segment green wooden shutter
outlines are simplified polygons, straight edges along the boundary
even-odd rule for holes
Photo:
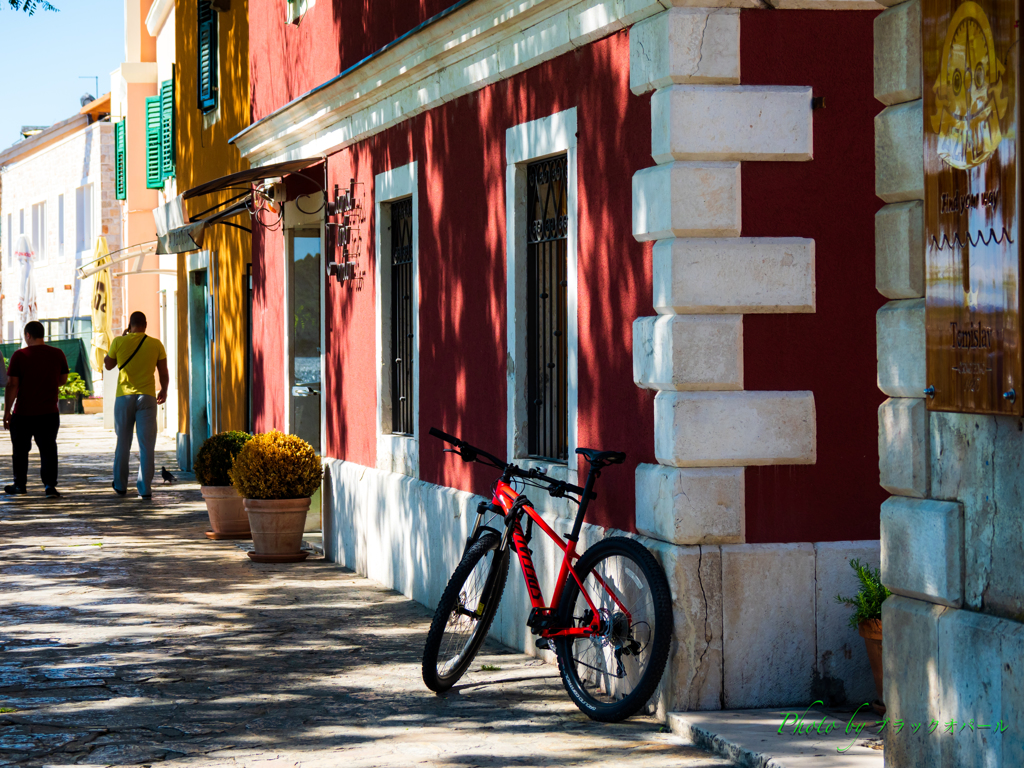
[[[173,177],[175,173],[174,142],[174,82],[173,78],[163,82],[160,88],[160,117],[161,121],[160,138],[161,178]]]
[[[146,115],[146,171],[148,188],[162,188],[164,184],[161,169],[160,145],[161,143],[160,96],[147,97],[145,101]]]
[[[123,119],[114,124],[115,140],[116,199],[121,200],[126,200],[126,153],[125,120]]]
[[[216,14],[210,6],[209,0],[198,0],[198,101],[201,111],[208,112],[216,108],[217,94],[217,72],[218,68],[217,55],[218,50],[217,41]]]

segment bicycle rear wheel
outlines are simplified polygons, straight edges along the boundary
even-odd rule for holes
[[[617,723],[636,713],[649,701],[660,681],[667,661],[673,629],[673,621],[670,590],[663,570],[650,552],[637,541],[621,537],[613,537],[599,542],[585,552],[576,565],[576,570],[598,613],[602,632],[589,637],[556,638],[555,645],[559,669],[565,688],[578,708],[594,720]],[[560,627],[590,626],[593,614],[576,581],[570,574],[559,604]]]
[[[425,645],[422,664],[422,676],[427,687],[432,691],[441,692],[452,687],[466,671],[483,642],[501,599],[509,568],[509,553],[499,551],[500,539],[496,533],[485,532],[469,548],[452,575],[435,612]],[[493,578],[488,595],[483,594],[493,569]]]

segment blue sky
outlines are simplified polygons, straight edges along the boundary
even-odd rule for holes
[[[49,125],[71,117],[80,107],[80,96],[87,92],[95,94],[95,80],[79,79],[79,75],[99,76],[100,94],[110,90],[110,73],[124,59],[124,0],[50,0],[61,11],[54,13],[39,10],[32,16],[11,10],[6,0],[0,0],[0,151],[20,139],[19,129],[23,125]]]

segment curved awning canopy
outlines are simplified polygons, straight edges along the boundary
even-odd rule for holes
[[[257,167],[220,177],[192,188],[182,194],[183,199],[188,199],[235,187],[282,176],[300,171],[312,165],[322,161],[321,157],[309,158],[278,163]]]
[[[263,201],[254,198],[252,184],[298,172],[323,160],[317,157],[267,165],[227,175],[193,187],[153,211],[158,237],[156,254],[175,254],[198,250],[203,247],[204,231],[210,224],[221,223],[249,230],[228,220],[245,212],[254,215]],[[223,191],[237,191],[235,195],[205,210],[193,217],[188,215],[184,201]]]

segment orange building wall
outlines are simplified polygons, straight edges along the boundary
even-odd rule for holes
[[[249,168],[228,140],[249,124],[250,105],[248,59],[248,2],[235,0],[228,11],[218,13],[218,109],[206,116],[198,109],[196,3],[178,3],[175,11],[177,75],[175,81],[177,182],[180,193],[211,179]],[[203,247],[210,252],[214,272],[215,332],[211,364],[216,374],[211,385],[215,431],[245,428],[247,413],[245,372],[246,350],[246,270],[251,261],[251,235],[237,228],[219,224],[206,229]],[[189,422],[189,348],[184,342],[189,337],[187,255],[181,255],[178,264],[178,331],[180,340],[178,366],[179,432],[187,432]],[[186,201],[189,211],[196,214],[238,193],[234,190]],[[232,221],[249,228],[248,217],[243,214]]]

